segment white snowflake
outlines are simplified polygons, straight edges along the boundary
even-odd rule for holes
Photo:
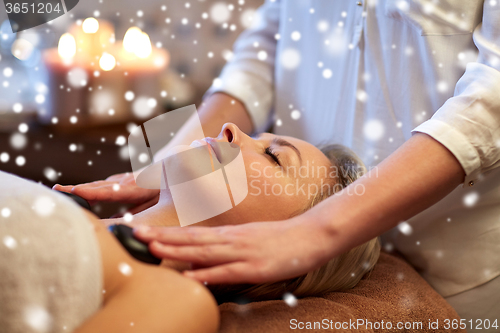
[[[293,110],[291,113],[291,117],[293,120],[297,120],[300,119],[301,115],[300,111],[298,110]]]
[[[358,90],[356,94],[356,98],[361,102],[363,103],[367,101],[368,97],[368,94],[363,90]]]
[[[291,48],[287,48],[282,52],[281,57],[281,63],[284,68],[290,70],[296,69],[299,65],[301,61],[301,57],[299,52],[295,49]]]
[[[45,96],[42,94],[37,94],[35,97],[35,102],[38,104],[43,104],[45,101]]]
[[[128,223],[132,222],[133,218],[134,218],[132,214],[130,213],[125,213],[123,217],[124,221],[127,223]]]
[[[463,197],[463,202],[466,207],[473,207],[478,202],[479,198],[479,194],[476,192],[472,192],[467,194]]]
[[[75,67],[68,72],[67,76],[67,80],[69,85],[75,88],[83,87],[87,85],[88,80],[88,76],[87,71],[81,68],[77,67]]]
[[[296,31],[294,31],[293,33],[292,31],[291,38],[294,41],[299,41],[301,37],[301,36],[300,32]]]
[[[259,16],[254,9],[245,9],[247,10],[243,11],[240,17],[240,21],[241,25],[245,28],[249,28],[253,25],[257,25],[258,23]]]
[[[123,146],[125,143],[126,145],[126,138],[123,136],[121,135],[116,138],[115,143],[116,145]]]
[[[229,20],[231,16],[231,13],[227,5],[223,2],[216,2],[211,6],[210,11],[210,17],[213,22],[217,24],[220,24],[225,22]]]
[[[16,157],[16,161],[15,159],[16,165],[20,166],[24,166],[26,162],[26,160],[24,156],[20,155],[21,156]]]
[[[20,133],[15,133],[11,135],[10,140],[10,144],[13,149],[21,150],[22,149],[26,147],[28,141],[26,136],[24,134]]]
[[[6,77],[11,77],[13,75],[13,71],[12,68],[8,67],[6,67],[5,69],[4,67],[3,74]]]
[[[437,85],[437,88],[438,92],[442,93],[446,93],[447,92],[449,87],[448,86],[447,82],[443,81],[439,81]]]
[[[333,73],[332,72],[330,69],[327,68],[323,70],[322,74],[325,79],[329,79],[331,78]]]
[[[15,113],[19,113],[23,111],[23,105],[20,103],[15,103],[12,108]]]
[[[135,97],[135,96],[134,92],[130,91],[127,91],[124,96],[127,101],[132,101]]]
[[[257,57],[259,60],[264,61],[266,60],[268,56],[266,51],[262,50],[258,52]]]
[[[148,154],[144,153],[141,153],[138,157],[139,162],[143,164],[147,163],[149,162],[149,158]]]
[[[319,32],[325,32],[330,28],[330,24],[325,20],[320,20],[316,26]]]
[[[374,119],[369,121],[364,125],[363,132],[366,138],[373,141],[377,141],[377,140],[381,139],[384,134],[384,126],[382,122],[376,119]]]
[[[10,208],[6,207],[4,207],[3,209],[2,207],[1,213],[2,217],[7,218],[11,216],[11,212]]]
[[[154,111],[155,104],[156,100],[143,96],[136,98],[132,105],[132,110],[135,116],[142,119],[148,118],[153,115]]]
[[[458,61],[458,65],[463,69],[465,69],[468,63],[477,61],[478,55],[478,54],[477,50],[468,49],[457,54]]]
[[[27,133],[29,128],[27,124],[26,123],[22,123],[20,124],[19,124],[18,128],[19,132],[23,133]]]
[[[3,243],[7,248],[11,249],[15,249],[17,246],[17,242],[12,236],[8,235],[3,238]]]
[[[52,198],[47,196],[41,196],[36,199],[34,203],[33,208],[37,214],[43,217],[44,217],[48,216],[52,214],[56,206],[56,205]]]
[[[40,306],[36,305],[32,305],[25,308],[24,313],[24,319],[26,324],[37,332],[43,333],[51,331],[53,323],[52,317],[48,311],[44,308]]]
[[[400,232],[407,236],[412,234],[413,230],[412,226],[406,222],[401,222],[397,227]]]
[[[126,276],[130,276],[131,275],[133,271],[130,265],[126,263],[123,262],[119,264],[118,268],[121,273]]]
[[[10,159],[10,155],[6,152],[2,152],[0,155],[0,161],[4,163],[7,163]]]
[[[58,176],[56,171],[52,168],[50,167],[46,167],[43,171],[44,175],[48,180],[53,181],[53,182],[57,180]]]
[[[288,292],[283,295],[283,299],[287,305],[291,307],[295,307],[298,303],[297,298],[291,293]]]

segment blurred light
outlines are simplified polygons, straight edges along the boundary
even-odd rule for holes
[[[30,57],[32,53],[34,48],[33,44],[26,40],[22,39],[19,39],[15,40],[12,46],[11,51],[14,56],[15,57],[20,60],[26,60]]]
[[[79,88],[87,85],[88,79],[88,75],[87,71],[82,68],[76,67],[70,70],[67,74],[67,80],[70,86],[75,88]]]
[[[248,9],[244,11],[243,12],[240,17],[240,21],[241,25],[245,28],[249,28],[258,24],[259,16],[257,12],[253,9]]]
[[[43,104],[45,101],[45,96],[42,94],[37,94],[35,97],[35,102],[38,104]]]
[[[214,4],[213,4],[210,9],[210,16],[213,22],[217,24],[223,23],[229,20],[231,16],[231,13],[226,3],[222,2],[218,2]]]
[[[76,52],[76,43],[75,39],[71,34],[67,33],[65,33],[60,37],[58,47],[58,52],[61,58],[68,59],[69,59],[75,56]]]
[[[109,71],[113,69],[116,65],[116,60],[111,54],[104,52],[99,61],[99,64],[102,70],[107,71]]]
[[[142,33],[137,46],[136,51],[135,53],[137,57],[142,58],[146,58],[151,55],[152,51],[152,47],[150,39],[147,33]]]
[[[85,19],[82,24],[82,28],[85,33],[92,34],[97,32],[99,28],[99,23],[95,18],[91,17],[86,19]]]
[[[133,100],[135,96],[134,92],[130,91],[127,91],[125,94],[125,98],[127,101],[131,101]]]
[[[134,52],[137,47],[142,34],[142,30],[137,27],[130,27],[125,34],[123,41],[123,45],[124,49],[128,52],[134,53]]]
[[[132,105],[132,110],[134,115],[140,119],[144,119],[148,118],[154,114],[155,109],[154,109],[156,105],[155,104],[151,99],[143,96],[142,96],[135,99]]]

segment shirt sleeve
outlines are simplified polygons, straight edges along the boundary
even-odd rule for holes
[[[447,100],[444,104],[430,119],[414,129],[412,133],[419,132],[428,134],[451,151],[461,164],[466,174],[465,184],[468,184],[483,173],[500,166],[500,24],[500,5],[492,6],[489,1],[485,1],[482,23],[477,26],[473,33],[473,40],[479,52],[477,62],[469,63],[464,74],[457,83],[453,97]]]
[[[262,132],[270,126],[270,117],[274,96],[274,75],[275,55],[279,29],[280,5],[280,0],[267,0],[257,11],[253,18],[253,23],[252,27],[243,32],[234,44],[232,59],[226,64],[220,75],[205,94],[205,98],[216,92],[224,92],[241,101],[245,105],[253,123],[255,132]]]

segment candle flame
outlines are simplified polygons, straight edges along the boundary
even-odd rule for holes
[[[128,52],[135,53],[135,51],[141,38],[142,32],[142,30],[137,27],[132,27],[127,30],[123,40],[123,45],[124,49]]]
[[[152,47],[150,39],[147,33],[142,33],[138,44],[135,53],[137,57],[142,58],[146,58],[150,56],[152,52]]]
[[[86,19],[85,19],[82,24],[82,28],[85,33],[91,34],[96,33],[99,29],[99,23],[96,18],[90,17]]]
[[[103,71],[109,71],[113,69],[116,65],[116,60],[114,56],[108,53],[104,52],[99,61],[99,65]]]
[[[76,42],[74,37],[69,33],[64,33],[60,38],[58,45],[58,52],[61,58],[68,59],[70,59],[74,57],[76,53]]]
[[[150,56],[152,52],[152,47],[150,39],[147,33],[143,32],[137,27],[130,27],[127,31],[124,37],[123,42],[123,47],[127,52],[134,53],[137,57],[142,58],[146,58]]]

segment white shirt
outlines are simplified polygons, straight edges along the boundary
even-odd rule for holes
[[[245,104],[258,131],[264,130],[273,122],[275,133],[295,136],[315,144],[340,143],[352,148],[369,166],[374,166],[393,152],[416,132],[426,133],[448,148],[460,162],[466,173],[466,181],[440,202],[407,222],[411,228],[396,228],[385,236],[414,265],[428,282],[445,297],[455,295],[492,280],[500,274],[500,173],[499,168],[500,153],[500,1],[444,0],[437,1],[415,0],[377,0],[361,1],[307,0],[281,1],[267,1],[258,11],[254,27],[243,33],[234,46],[234,57],[208,92],[223,91],[239,99]]]

